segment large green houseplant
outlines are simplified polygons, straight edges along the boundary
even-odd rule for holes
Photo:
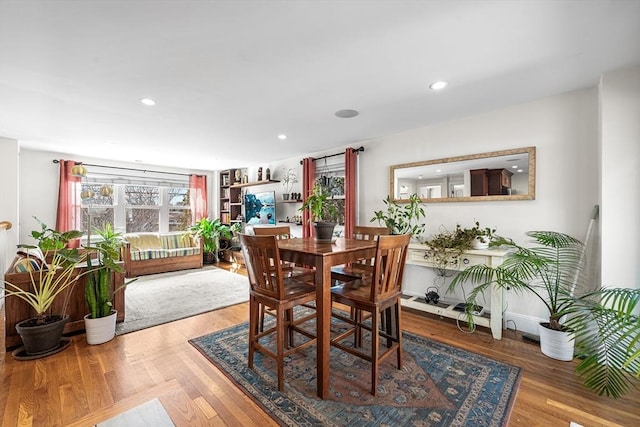
[[[566,234],[550,231],[531,231],[526,234],[534,240],[535,247],[523,247],[508,239],[498,237],[495,243],[504,248],[512,249],[500,266],[473,265],[456,275],[450,285],[450,291],[467,280],[475,285],[466,300],[468,308],[474,307],[478,298],[484,291],[493,286],[525,294],[532,294],[544,304],[549,314],[549,321],[540,324],[541,350],[547,355],[563,360],[573,360],[575,340],[578,355],[584,357],[576,371],[583,376],[585,385],[599,394],[618,398],[625,393],[634,375],[640,375],[638,336],[640,332],[640,320],[637,313],[640,306],[640,290],[607,288],[581,292],[584,287],[583,246],[580,241]],[[569,348],[560,351],[559,358],[556,352],[562,342],[569,344]],[[558,343],[550,344],[544,341],[557,336],[562,340]],[[467,315],[468,324],[473,325],[473,317],[469,309]]]
[[[50,261],[54,252],[67,247],[70,241],[79,238],[83,235],[83,232],[78,230],[71,230],[62,232],[51,228],[46,224],[34,216],[33,218],[40,224],[40,230],[32,230],[30,236],[37,241],[37,245],[45,255],[46,258]]]
[[[74,266],[85,258],[76,249],[60,248],[54,252],[48,264],[42,264],[36,272],[33,265],[40,264],[40,259],[29,267],[25,274],[29,274],[30,290],[5,281],[4,297],[17,297],[29,305],[35,313],[35,317],[23,320],[16,325],[16,329],[21,337],[26,354],[30,357],[38,357],[46,355],[60,347],[64,327],[69,317],[66,313],[70,296],[76,283],[86,272],[78,274]],[[64,299],[60,313],[52,313],[51,309],[57,299],[62,297]],[[33,250],[34,246],[20,245],[20,247]],[[27,258],[32,257],[27,250]]]
[[[219,241],[221,237],[228,239],[232,238],[231,230],[229,226],[221,223],[220,219],[217,218],[213,220],[205,217],[195,223],[189,230],[191,236],[202,239],[203,245],[203,261],[208,264],[213,263],[217,261],[217,253],[219,245]]]
[[[383,225],[388,228],[391,234],[411,234],[414,239],[421,240],[426,224],[420,220],[426,217],[425,209],[424,205],[417,194],[412,194],[404,205],[400,205],[399,203],[388,196],[383,200],[387,207],[386,211],[382,210],[374,212],[374,216],[369,222],[377,221],[379,225]]]
[[[88,344],[100,344],[111,340],[115,335],[115,328],[117,313],[113,308],[113,299],[116,292],[120,291],[135,279],[128,282],[122,286],[114,289],[113,280],[113,273],[124,273],[122,265],[118,263],[120,256],[120,250],[124,243],[121,233],[114,231],[110,223],[106,223],[103,229],[97,229],[96,232],[100,237],[93,247],[86,248],[91,252],[96,253],[98,258],[94,260],[88,255],[87,260],[88,274],[85,289],[85,300],[90,313],[84,317],[87,340]]]
[[[301,211],[308,210],[310,217],[310,221],[314,222],[315,235],[318,241],[331,241],[338,214],[337,208],[331,202],[331,197],[324,187],[317,183],[313,187],[311,194],[309,194],[299,209]]]

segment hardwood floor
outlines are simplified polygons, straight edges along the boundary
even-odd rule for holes
[[[278,425],[249,398],[191,346],[187,340],[248,320],[248,304],[244,303],[171,323],[117,337],[111,342],[97,346],[88,346],[83,335],[75,336],[70,347],[59,354],[35,361],[17,361],[8,353],[0,353],[0,412],[2,426],[90,426],[155,398],[159,399],[176,426],[273,426]],[[405,310],[403,314],[405,330],[472,351],[523,368],[523,376],[509,426],[568,426],[571,420],[586,426],[640,426],[640,391],[636,390],[619,400],[599,397],[586,390],[573,372],[576,362],[558,362],[543,356],[537,345],[523,342],[518,334],[507,330],[504,340],[494,341],[487,330],[465,335],[448,320],[411,313]]]

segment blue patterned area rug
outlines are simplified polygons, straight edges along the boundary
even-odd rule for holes
[[[370,394],[370,363],[331,347],[329,398],[321,401],[316,395],[315,345],[295,354],[285,360],[285,387],[283,393],[277,390],[276,370],[274,361],[257,351],[254,357],[254,370],[247,368],[248,336],[248,322],[189,341],[195,347],[229,377],[281,425],[296,426],[501,426],[507,424],[520,381],[520,369],[482,356],[406,332],[403,335],[403,370],[397,370],[395,355],[391,355],[380,367],[380,377],[376,398]]]

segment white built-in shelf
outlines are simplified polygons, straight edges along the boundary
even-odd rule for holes
[[[261,180],[263,181],[259,181],[243,183],[232,184],[230,188],[240,188],[252,186],[264,185],[269,184],[281,182],[278,180]]]

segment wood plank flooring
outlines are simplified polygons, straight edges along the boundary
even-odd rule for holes
[[[59,354],[35,361],[17,361],[8,353],[0,353],[0,426],[91,426],[158,397],[176,426],[277,426],[271,418],[188,343],[190,339],[246,321],[248,317],[248,304],[245,303],[152,328],[116,337],[113,341],[99,346],[88,346],[83,335],[74,336],[72,346]],[[617,400],[597,396],[585,389],[573,372],[576,362],[558,362],[543,356],[537,345],[523,342],[517,333],[506,331],[504,340],[494,341],[485,329],[472,334],[461,333],[450,320],[403,311],[405,330],[472,351],[523,368],[523,376],[509,426],[568,426],[571,420],[586,426],[640,426],[640,391],[635,390],[624,398]]]

